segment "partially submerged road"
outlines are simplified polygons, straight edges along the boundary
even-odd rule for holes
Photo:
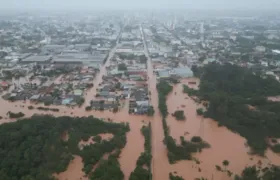
[[[90,101],[93,99],[96,94],[97,89],[100,83],[102,83],[102,78],[107,72],[106,67],[108,67],[110,63],[110,60],[113,58],[118,46],[120,37],[121,37],[122,31],[121,29],[120,32],[116,40],[116,44],[111,50],[109,53],[105,63],[104,63],[100,69],[100,71],[94,79],[93,81],[94,85],[94,87],[89,90],[85,96],[85,102],[83,106],[83,108],[90,105]]]
[[[153,72],[153,68],[152,61],[149,55],[149,53],[146,42],[144,31],[142,25],[140,27],[142,35],[142,38],[144,46],[144,52],[148,60],[147,61],[148,86],[151,93],[150,96],[151,101],[154,108],[155,112],[154,116],[151,121],[152,127],[152,164],[151,163],[153,179],[156,180],[166,180],[170,179],[168,178],[169,170],[168,172],[169,165],[168,158],[167,160],[166,148],[163,142],[164,138],[164,135],[162,123],[162,117],[158,109],[158,93],[156,87],[157,81],[156,77]]]

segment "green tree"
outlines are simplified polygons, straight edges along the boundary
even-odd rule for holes
[[[121,71],[126,71],[127,69],[127,68],[126,64],[122,63],[118,65],[118,70]]]
[[[227,160],[225,160],[222,162],[225,168],[226,170],[226,168],[229,164],[229,161]]]
[[[149,106],[147,115],[149,116],[153,116],[155,112],[153,106]]]

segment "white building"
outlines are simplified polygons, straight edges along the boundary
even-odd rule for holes
[[[257,52],[261,52],[262,53],[266,51],[266,48],[263,46],[258,46],[255,48]]]

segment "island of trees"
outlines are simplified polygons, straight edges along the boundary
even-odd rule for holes
[[[184,114],[184,111],[182,110],[178,110],[176,111],[171,115],[173,116],[177,119],[176,120],[180,121],[184,121],[186,118]]]
[[[117,159],[121,149],[126,145],[126,134],[129,130],[128,124],[107,123],[91,116],[78,118],[66,117],[41,116],[35,115],[33,117],[12,123],[4,124],[0,126],[0,135],[1,133],[0,144],[1,148],[0,153],[0,180],[31,180],[35,179],[54,180],[53,174],[65,171],[69,163],[72,159],[74,154],[82,157],[84,165],[83,170],[87,176],[91,179],[109,180],[110,179],[122,180],[124,177]],[[87,146],[81,149],[77,146],[80,140],[88,140],[91,136],[96,136],[101,133],[111,133],[115,136],[109,140],[103,140]],[[102,156],[106,153],[110,153],[108,160],[101,160]],[[65,140],[61,137],[67,132],[69,136],[68,140]],[[93,166],[101,161],[94,172],[92,172]]]
[[[217,121],[221,126],[225,126],[234,132],[236,132],[247,139],[247,143],[251,148],[251,153],[255,153],[263,155],[268,146],[275,152],[280,152],[280,145],[268,143],[268,138],[280,138],[280,102],[272,102],[267,100],[267,96],[275,96],[280,94],[280,83],[271,77],[264,77],[257,73],[249,69],[240,67],[235,65],[228,64],[222,65],[213,63],[201,68],[195,68],[194,71],[195,75],[199,77],[201,81],[199,90],[197,91],[184,87],[184,92],[198,97],[202,100],[209,101],[207,111],[203,113],[198,109],[197,114],[204,114],[205,117],[210,117]],[[253,109],[249,107],[255,107]]]

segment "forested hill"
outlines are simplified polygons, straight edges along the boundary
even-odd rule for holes
[[[271,96],[280,95],[280,83],[272,78],[264,78],[255,74],[248,69],[228,64],[224,65],[216,64],[210,64],[202,68],[195,69],[195,74],[201,78],[200,90],[196,91],[191,90],[185,87],[184,91],[189,94],[196,95],[202,100],[206,100],[209,101],[209,105],[204,115],[212,118],[228,128],[246,138],[248,144],[251,148],[253,153],[257,153],[263,155],[269,145],[275,152],[280,152],[280,144],[274,139],[274,145],[267,142],[268,137],[272,138],[280,138],[280,102],[267,102],[267,96]]]
[[[129,130],[128,124],[120,124],[104,122],[93,117],[85,117],[79,118],[43,116],[33,116],[33,117],[13,123],[4,124],[0,126],[0,180],[53,180],[52,174],[65,171],[74,154],[82,157],[84,165],[83,171],[92,179],[113,179],[120,180],[124,178],[117,159],[121,149],[126,145],[126,134]],[[95,144],[90,145],[81,149],[77,146],[81,140],[88,140],[91,136],[95,137]],[[94,172],[91,172],[94,165],[97,164],[105,153],[111,153],[108,160],[101,163]],[[103,140],[97,135],[101,133],[111,133],[115,136],[110,140]],[[65,133],[69,133],[69,139],[65,141],[62,137]]]

